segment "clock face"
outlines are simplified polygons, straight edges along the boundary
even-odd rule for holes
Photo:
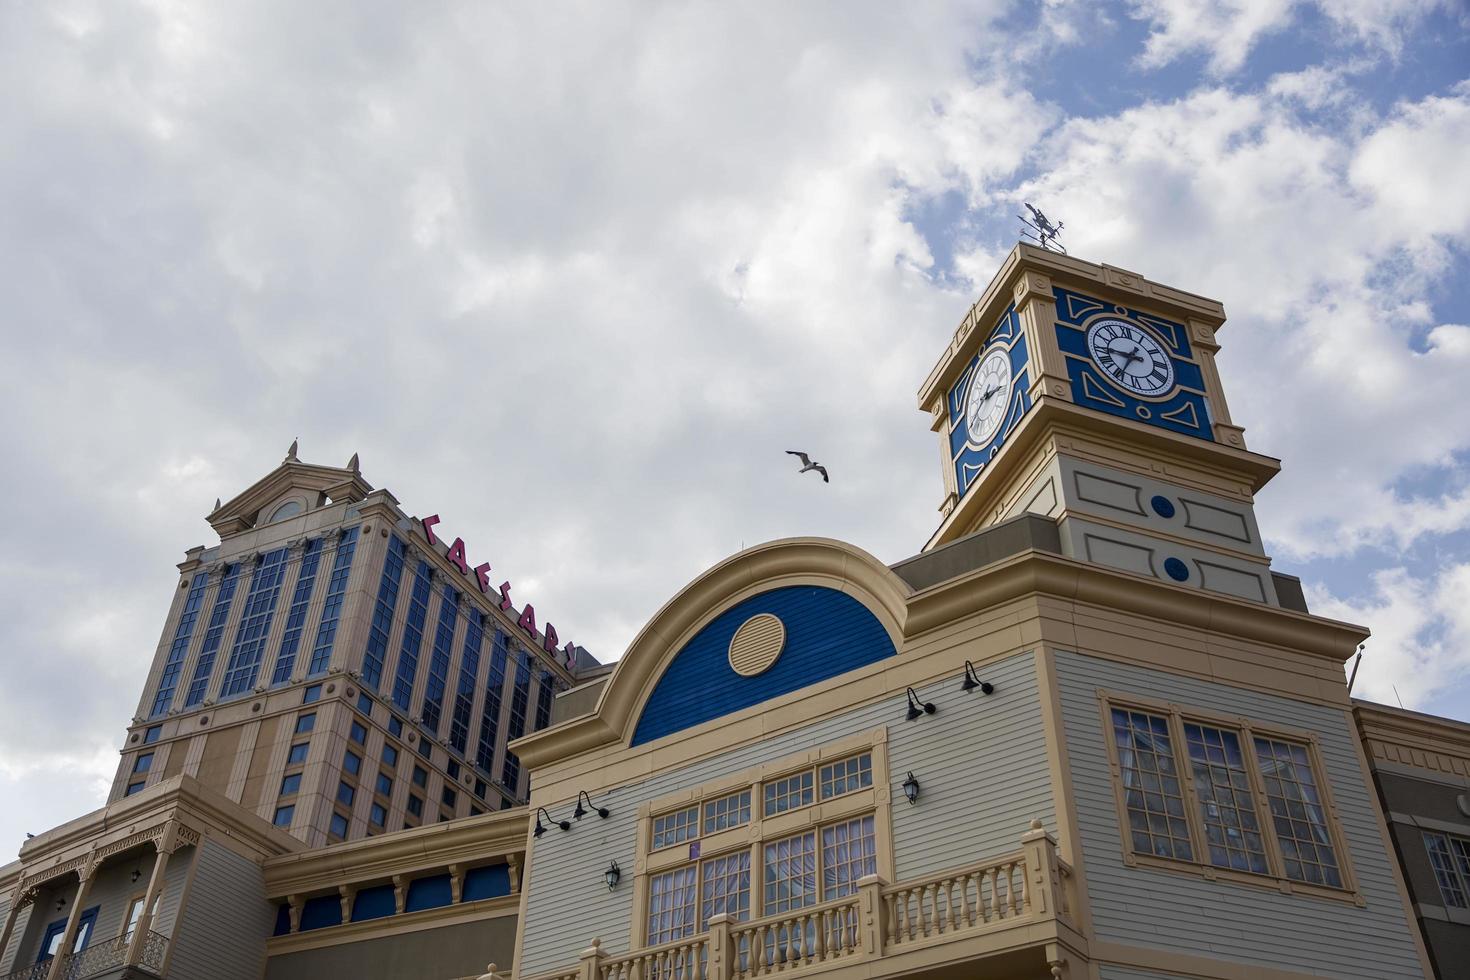
[[[1092,323],[1087,332],[1087,346],[1093,361],[1112,382],[1136,395],[1147,397],[1162,396],[1175,386],[1175,372],[1173,362],[1159,343],[1151,334],[1135,325],[1119,319],[1103,319]]]
[[[969,442],[977,446],[982,446],[991,441],[1003,423],[1010,404],[1012,381],[1009,351],[997,347],[984,356],[976,368],[967,393],[965,415]]]

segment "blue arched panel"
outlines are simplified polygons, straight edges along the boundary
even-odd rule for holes
[[[631,744],[635,746],[752,706],[896,654],[887,631],[869,609],[849,595],[830,588],[811,586],[779,588],[744,600],[709,623],[679,651],[655,685],[636,726]],[[768,670],[754,677],[741,677],[729,665],[728,650],[733,633],[748,619],[760,613],[772,613],[784,623],[786,638],[782,654]]]

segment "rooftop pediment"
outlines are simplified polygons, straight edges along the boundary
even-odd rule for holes
[[[232,499],[217,506],[207,519],[222,539],[250,529],[264,522],[263,509],[275,502],[297,493],[305,498],[308,509],[329,502],[354,502],[362,499],[374,489],[361,475],[356,453],[345,468],[303,463],[296,457],[296,445],[294,441],[285,459],[278,467]]]

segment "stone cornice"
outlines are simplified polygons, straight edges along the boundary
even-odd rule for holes
[[[359,922],[271,937],[266,942],[267,957],[274,957],[315,949],[429,929],[438,929],[458,924],[516,915],[519,911],[520,894],[512,895],[387,916]]]
[[[1470,724],[1452,719],[1432,716],[1356,699],[1353,704],[1353,713],[1373,759],[1470,778]]]
[[[490,858],[522,855],[529,832],[529,812],[524,808],[516,808],[329,846],[267,859],[263,865],[267,895],[275,897],[335,890],[341,884],[357,885],[389,880],[394,876],[442,868],[455,863],[471,863]]]

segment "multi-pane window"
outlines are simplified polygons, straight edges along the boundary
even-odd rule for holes
[[[345,752],[343,766],[344,772],[354,776],[359,774],[361,767],[361,757],[349,750]]]
[[[302,777],[300,773],[295,773],[283,777],[278,796],[286,796],[293,795],[299,792]]]
[[[1341,888],[1343,882],[1318,786],[1304,745],[1272,738],[1256,737],[1254,741],[1258,763],[1263,778],[1272,821],[1282,853],[1286,876],[1293,880]]]
[[[320,564],[322,542],[318,540],[308,540],[303,547],[301,563],[287,615],[285,629],[278,652],[271,680],[272,685],[284,684],[290,680],[312,595],[317,571]]]
[[[304,689],[302,697],[302,703],[307,704],[317,702],[322,698],[323,684],[315,684],[309,686]]]
[[[134,774],[145,774],[150,771],[153,758],[153,753],[140,754],[136,758],[132,770]]]
[[[1268,872],[1265,851],[1238,733],[1229,730],[1186,722],[1184,729],[1196,795],[1199,801],[1210,861],[1212,865],[1259,873]]]
[[[763,885],[764,889],[763,915],[783,913],[817,903],[816,848],[816,833],[809,831],[764,845]]]
[[[374,703],[370,695],[365,692],[360,692],[357,701],[357,709],[364,715],[371,718]]]
[[[869,815],[822,828],[822,891],[824,899],[843,897],[856,891],[858,882],[862,877],[876,873],[876,850],[874,832],[874,816]]]
[[[703,833],[708,834],[749,823],[751,814],[751,795],[749,790],[745,790],[705,803],[703,810]]]
[[[813,800],[813,774],[810,769],[788,777],[767,783],[764,792],[764,815],[768,817],[811,804]]]
[[[191,580],[187,597],[159,682],[150,717],[156,717],[165,713],[170,707],[188,650],[194,627],[209,578],[207,573],[199,572]]]
[[[297,719],[294,731],[297,734],[305,734],[310,732],[314,729],[315,717],[314,713],[300,715]]]
[[[326,672],[329,667],[360,528],[354,527],[340,532],[333,566],[308,668],[308,676],[318,676]]]
[[[453,639],[458,620],[458,607],[460,596],[457,590],[447,585],[442,590],[439,614],[434,642],[432,647],[427,681],[421,709],[422,725],[437,737],[442,719],[443,703],[448,681],[448,675]]]
[[[349,729],[349,737],[351,741],[360,744],[364,744],[366,739],[367,732],[365,727],[359,722],[355,720],[351,722]]]
[[[294,804],[277,807],[273,817],[273,824],[278,827],[285,827],[289,828],[294,817]]]
[[[148,745],[157,742],[161,736],[161,725],[155,725],[146,729],[144,735],[143,744]]]
[[[362,682],[376,691],[380,685],[402,574],[406,545],[395,535],[390,538],[383,571],[381,576],[363,659]]]
[[[545,728],[550,724],[553,700],[556,690],[556,678],[551,672],[543,670],[540,674],[540,681],[538,687],[533,731],[538,731]]]
[[[309,749],[309,742],[305,742],[292,745],[289,750],[286,765],[304,764],[307,758]]]
[[[388,774],[380,772],[376,777],[375,792],[385,796],[391,796],[392,790],[392,779]]]
[[[382,756],[382,762],[386,765],[391,767],[396,765],[398,758],[398,749],[391,744],[385,743],[383,747]]]
[[[724,913],[737,920],[747,920],[750,916],[750,850],[742,850],[703,861],[700,868],[701,883],[700,892],[700,930],[706,929],[711,916]]]
[[[517,739],[524,735],[529,701],[529,689],[532,669],[529,657],[524,650],[516,655],[514,667],[514,676],[510,709],[507,728],[507,741]],[[507,749],[502,766],[501,782],[510,793],[515,794],[520,774],[520,760],[515,754]]]
[[[494,634],[491,658],[487,673],[475,764],[482,771],[493,774],[493,766],[496,749],[497,730],[502,704],[502,695],[508,658],[507,635],[497,630]]]
[[[222,641],[224,630],[228,620],[241,566],[237,564],[226,569],[215,597],[205,635],[195,667],[195,671],[186,695],[185,708],[192,707],[203,701],[207,690],[218,650]]]
[[[695,929],[696,867],[690,866],[653,876],[650,881],[647,940],[649,945],[656,945],[692,935]]]
[[[381,828],[385,825],[386,819],[386,810],[382,805],[375,803],[370,807],[369,818],[369,822],[376,827]]]
[[[824,800],[863,788],[872,787],[872,761],[870,752],[819,767],[820,796]]]
[[[1130,849],[1136,854],[1176,860],[1332,888],[1347,887],[1309,744],[1303,741],[1254,733],[1249,727],[1220,726],[1189,719],[1174,711],[1155,711],[1114,706],[1110,713]]]
[[[229,697],[246,692],[254,687],[265,650],[265,645],[284,577],[288,549],[280,548],[265,554],[256,566],[246,598],[242,615],[221,684],[220,697]]]
[[[483,640],[483,616],[473,612],[467,617],[460,669],[453,704],[448,744],[456,751],[462,754],[467,752],[469,733],[473,718],[473,706],[480,654],[479,650]]]
[[[1425,831],[1423,837],[1444,903],[1447,907],[1464,908],[1470,907],[1470,839],[1442,833]]]
[[[337,801],[351,808],[355,799],[355,788],[345,782],[339,782],[339,786],[336,795]]]
[[[331,818],[329,826],[329,833],[333,836],[345,839],[348,829],[348,821],[346,817],[339,813],[334,813]]]
[[[1122,776],[1132,849],[1137,853],[1188,860],[1193,860],[1192,844],[1184,805],[1182,784],[1175,764],[1171,735],[1167,718],[1114,708],[1112,712],[1113,733]]]
[[[410,596],[410,603],[402,637],[396,676],[392,692],[392,700],[401,710],[408,711],[413,688],[416,681],[419,657],[431,588],[431,571],[428,562],[420,560],[416,571]]]
[[[699,811],[698,807],[690,807],[655,817],[653,823],[652,849],[658,849],[674,845],[698,836],[698,821]]]
[[[418,766],[414,766],[411,775],[412,782],[417,786],[422,788],[426,786],[427,780],[427,771]]]
[[[423,810],[423,799],[410,793],[406,802],[406,808],[409,813],[416,817],[421,817]]]

